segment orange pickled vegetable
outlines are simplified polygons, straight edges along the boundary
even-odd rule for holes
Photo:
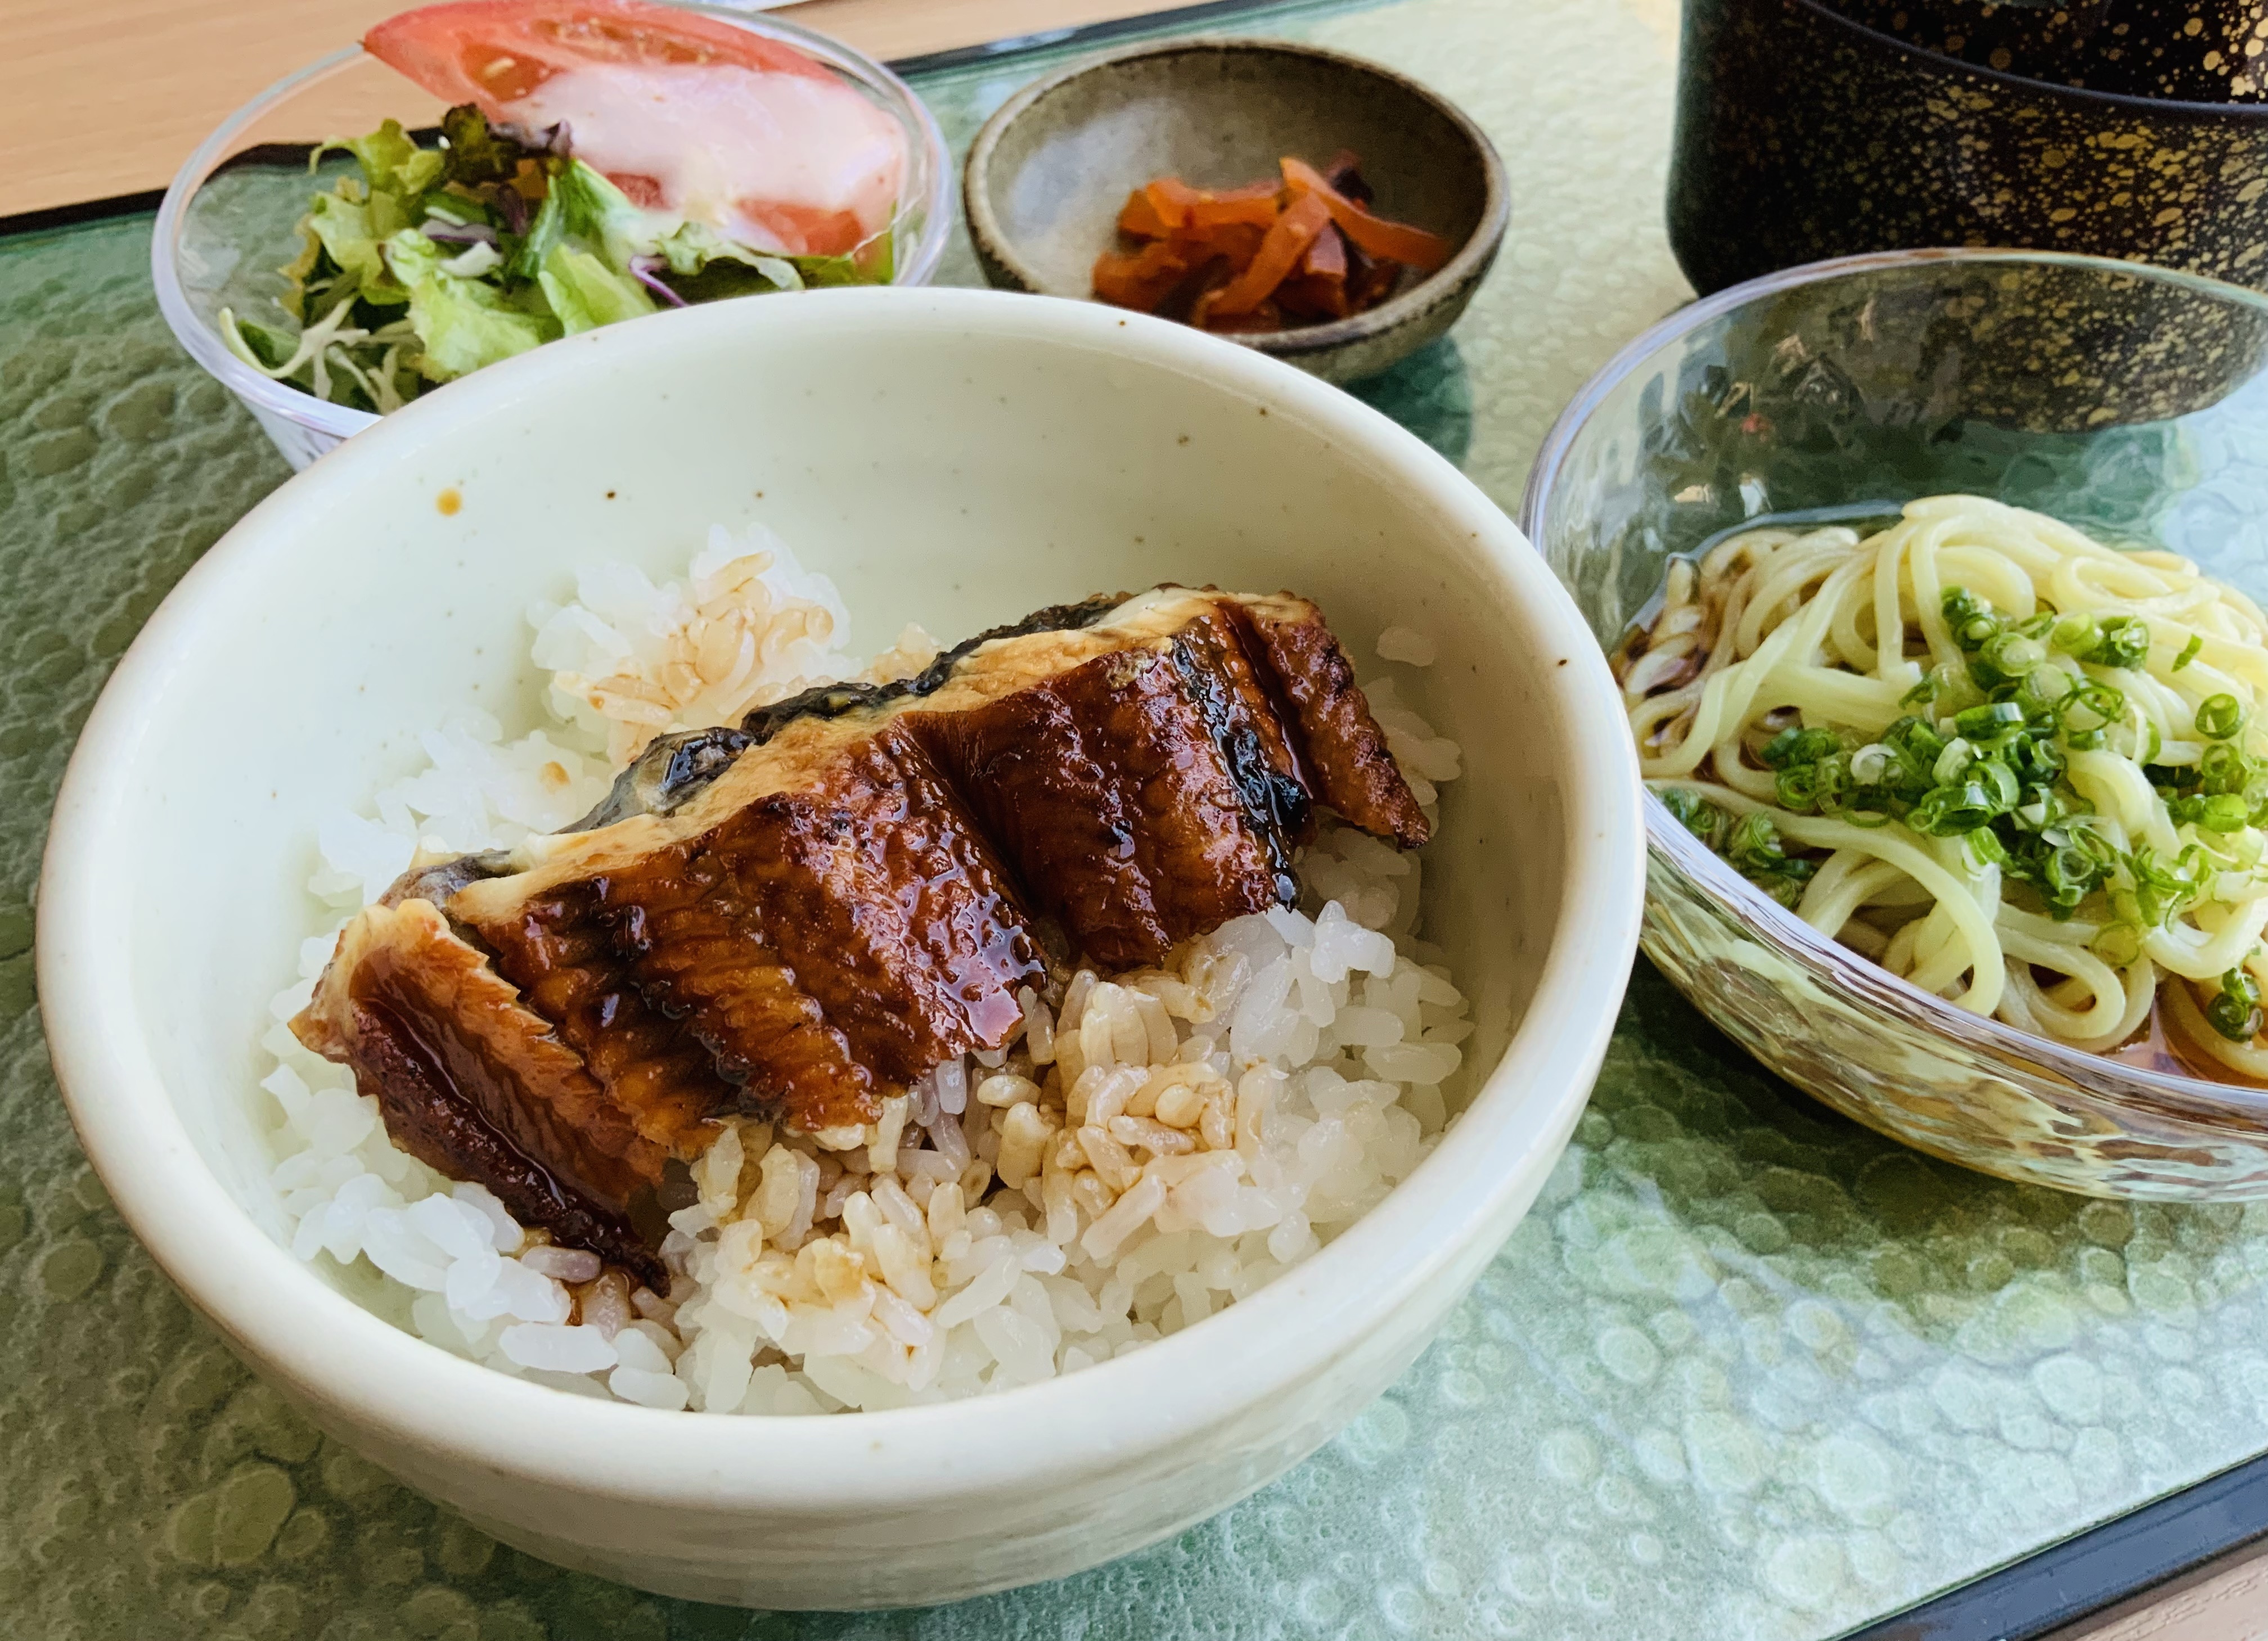
[[[1187,223],[1190,208],[1201,196],[1200,193],[1175,178],[1167,177],[1155,180],[1144,189],[1159,215],[1171,226],[1179,227]]]
[[[1095,294],[1112,305],[1152,313],[1190,272],[1190,265],[1180,248],[1163,239],[1152,242],[1132,254],[1108,254],[1097,261],[1094,274]]]
[[[1320,320],[1347,317],[1353,310],[1348,288],[1349,261],[1347,242],[1334,224],[1318,234],[1302,258],[1298,271],[1277,289],[1276,299],[1285,313]]]
[[[1213,315],[1226,317],[1249,313],[1295,270],[1314,242],[1332,219],[1328,205],[1317,195],[1303,194],[1274,221],[1253,261],[1217,297],[1208,310]]]
[[[1236,189],[1203,192],[1189,206],[1187,220],[1191,228],[1204,228],[1240,222],[1266,229],[1272,226],[1280,211],[1280,188],[1272,181]]]
[[[1120,232],[1147,239],[1164,239],[1179,224],[1177,220],[1170,221],[1163,215],[1148,190],[1138,189],[1130,194],[1117,219]]]
[[[1332,187],[1323,176],[1304,162],[1290,156],[1280,161],[1286,188],[1295,194],[1319,197],[1325,202],[1334,221],[1354,244],[1374,257],[1381,257],[1430,272],[1446,261],[1454,247],[1445,238],[1412,226],[1374,217]]]
[[[1204,328],[1248,334],[1346,317],[1385,301],[1399,284],[1403,266],[1429,271],[1444,261],[1453,247],[1440,236],[1374,215],[1366,208],[1370,196],[1352,155],[1341,153],[1322,172],[1292,156],[1280,159],[1280,177],[1238,188],[1198,190],[1175,177],[1160,177],[1131,192],[1117,217],[1122,248],[1099,257],[1092,275],[1096,296],[1115,305],[1177,318]]]

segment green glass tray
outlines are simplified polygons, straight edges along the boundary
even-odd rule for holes
[[[75,1144],[51,1080],[33,1004],[30,909],[48,808],[77,729],[114,659],[173,582],[286,471],[247,419],[173,346],[148,291],[146,216],[0,239],[0,1632],[30,1640],[651,1641],[676,1637],[1430,1637],[1683,1636],[1825,1641],[2268,1449],[2268,1208],[2132,1208],[2005,1186],[1925,1160],[1817,1108],[1742,1058],[1641,964],[1590,1114],[1540,1203],[1432,1350],[1339,1439],[1278,1484],[1174,1541],[1080,1578],[941,1610],[864,1615],[755,1615],[659,1601],[504,1551],[313,1433],[245,1372],[176,1296],[113,1214]],[[1454,96],[1491,129],[1514,175],[1514,225],[1498,269],[1452,339],[1361,392],[1451,455],[1507,506],[1556,408],[1624,338],[1687,297],[1660,228],[1675,28],[1665,0],[1407,0],[1278,8],[1226,20],[1240,32],[1291,33],[1388,61]],[[1028,53],[930,70],[919,81],[956,142],[1051,55]],[[964,244],[946,276],[975,279]]]

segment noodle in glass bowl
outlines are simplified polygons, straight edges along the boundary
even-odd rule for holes
[[[1936,1156],[2004,1177],[2096,1195],[2168,1200],[2268,1196],[2268,1087],[2253,1070],[2249,975],[2260,940],[2245,902],[2252,746],[2257,597],[2268,591],[2268,298],[2206,280],[2110,261],[2014,252],[1911,251],[1845,259],[1772,275],[1693,305],[1631,344],[1570,405],[1531,475],[1521,521],[1620,664],[1650,786],[1646,953],[1720,1027],[1775,1071],[1838,1110]]]

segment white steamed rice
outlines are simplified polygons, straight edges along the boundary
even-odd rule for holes
[[[947,1063],[899,1098],[853,1149],[833,1151],[753,1121],[728,1121],[692,1170],[699,1200],[674,1214],[663,1254],[672,1288],[658,1294],[521,1228],[483,1187],[454,1183],[395,1148],[348,1072],[305,1051],[283,1023],[305,1005],[342,924],[416,860],[500,846],[569,824],[605,794],[614,771],[657,732],[726,721],[820,681],[899,675],[925,664],[937,647],[916,628],[865,670],[842,649],[849,622],[835,588],[759,527],[738,541],[718,528],[681,585],[610,564],[580,576],[574,601],[530,610],[556,725],[509,742],[493,718],[468,710],[423,740],[431,768],[379,793],[373,815],[342,815],[320,828],[313,890],[328,916],[300,951],[301,982],[274,999],[267,1088],[282,1109],[274,1177],[296,1256],[376,1268],[376,1306],[435,1343],[509,1374],[659,1408],[778,1415],[885,1408],[985,1393],[1070,1372],[1174,1332],[1255,1291],[1359,1218],[1417,1166],[1449,1120],[1443,1088],[1460,1067],[1469,1007],[1433,951],[1414,937],[1421,863],[1330,820],[1300,863],[1301,907],[1241,918],[1174,952],[1161,969],[1074,976],[1056,1009],[1027,990],[1024,1027],[1006,1050]],[[1458,750],[1399,702],[1390,678],[1365,688],[1420,803],[1458,773]],[[1380,639],[1381,655],[1421,666],[1432,659],[1424,636],[1395,627]]]

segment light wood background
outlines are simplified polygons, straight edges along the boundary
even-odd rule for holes
[[[2268,1550],[2248,1554],[2242,1551],[2213,1572],[2156,1599],[2124,1607],[2117,1613],[2051,1638],[2047,1641],[2268,1641]]]
[[[343,44],[411,0],[0,0],[0,218],[161,188],[207,131],[269,83]],[[893,59],[1172,7],[1187,0],[790,0],[795,18],[882,59]],[[2080,1626],[2054,1641],[2268,1641],[2268,1556],[2239,1556],[2176,1592]],[[396,91],[393,107],[372,108],[368,122],[401,109]]]
[[[269,84],[352,40],[414,0],[0,0],[0,217],[163,188],[198,142],[226,116]],[[780,10],[886,60],[1165,8],[1184,0],[806,0]],[[372,107],[367,124],[401,109],[398,93],[388,108]]]

